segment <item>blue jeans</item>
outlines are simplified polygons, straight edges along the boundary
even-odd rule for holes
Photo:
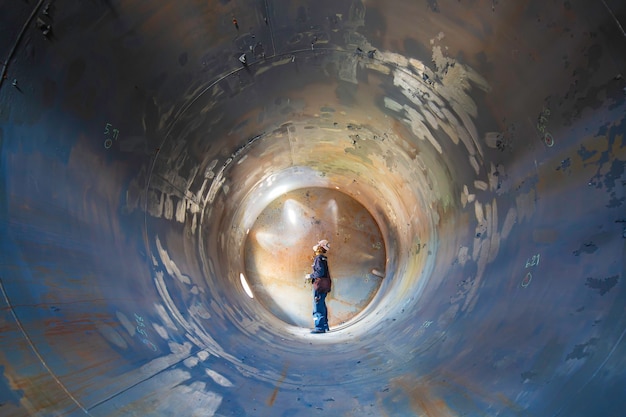
[[[325,299],[328,293],[317,293],[315,290],[313,293],[314,298],[313,309],[314,324],[316,330],[322,330],[327,331],[329,330],[327,314],[327,308],[325,303]]]

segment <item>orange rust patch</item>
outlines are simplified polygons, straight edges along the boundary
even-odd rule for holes
[[[424,415],[428,417],[455,417],[457,414],[451,411],[443,399],[437,397],[432,390],[432,381],[428,379],[415,380],[411,381],[407,376],[391,381],[404,391],[407,395],[412,408],[418,415]]]
[[[46,329],[44,333],[45,337],[51,337],[63,335],[74,335],[78,333],[83,333],[89,331],[97,332],[97,322],[105,322],[110,319],[110,315],[100,314],[92,314],[87,317],[78,319],[67,320],[59,318],[49,318],[43,321]]]

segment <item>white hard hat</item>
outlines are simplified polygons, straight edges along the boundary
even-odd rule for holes
[[[316,250],[321,247],[322,248],[327,251],[329,250],[330,246],[328,240],[324,239],[322,240],[320,240],[313,248],[314,251],[318,251]]]

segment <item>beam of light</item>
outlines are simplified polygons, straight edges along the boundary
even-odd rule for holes
[[[293,225],[297,224],[297,215],[293,207],[289,206],[288,207],[286,203],[285,205],[285,213],[290,223]]]
[[[332,223],[333,230],[336,234],[338,227],[338,207],[337,203],[335,199],[330,199],[326,205],[325,212],[325,218],[330,218]]]
[[[243,273],[240,273],[240,280],[244,290],[246,293],[250,298],[254,298],[253,294],[251,290]]]
[[[283,240],[287,245],[292,246],[296,244],[303,237],[308,233],[311,227],[310,219],[313,217],[313,213],[303,204],[293,199],[287,199],[284,204],[283,215],[286,221],[291,225],[288,229],[287,237],[286,235],[281,236]]]

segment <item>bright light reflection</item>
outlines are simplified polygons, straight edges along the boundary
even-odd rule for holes
[[[293,207],[288,207],[286,204],[285,206],[285,210],[288,218],[291,224],[294,225],[297,223],[297,215]]]
[[[251,290],[243,273],[240,273],[240,280],[245,292],[250,298],[254,298],[254,297]]]
[[[326,206],[325,213],[326,217],[331,219],[333,227],[335,231],[337,230],[338,220],[338,211],[339,211],[337,203],[335,199],[331,199],[327,204]]]
[[[289,189],[287,185],[281,185],[273,187],[269,190],[267,197],[267,201],[271,202],[275,200],[282,195],[289,191]]]
[[[287,218],[293,227],[290,228],[289,233],[292,240],[287,244],[291,245],[295,244],[298,240],[308,232],[310,228],[310,222],[307,221],[312,215],[309,209],[301,203],[292,199],[287,199],[284,204],[284,208],[283,213]]]
[[[298,224],[300,219],[300,223],[302,223],[303,218],[308,216],[305,214],[306,208],[300,203],[292,199],[287,199],[284,204],[283,214],[284,214],[289,222],[294,226]]]

